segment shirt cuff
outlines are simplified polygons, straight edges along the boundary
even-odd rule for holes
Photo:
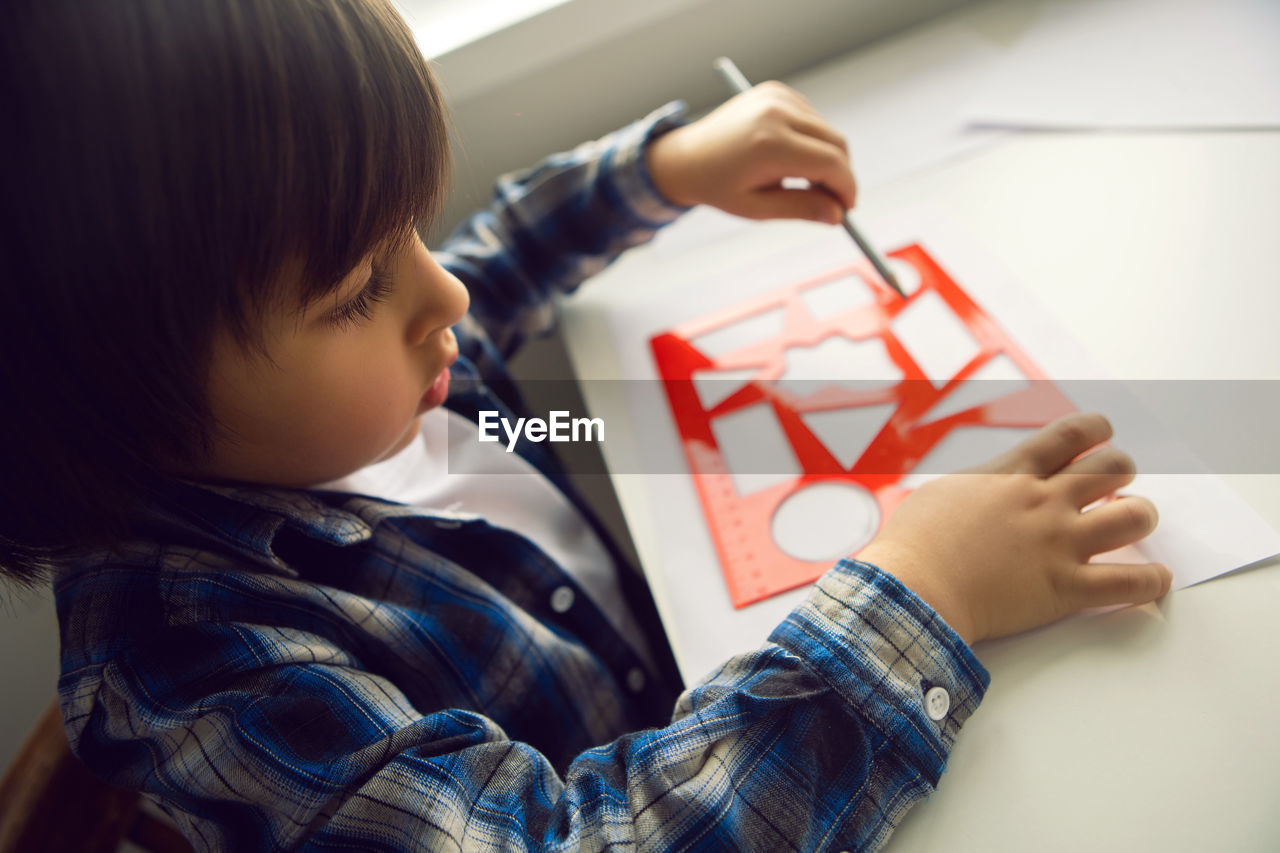
[[[615,146],[609,161],[609,178],[614,192],[640,223],[653,229],[673,221],[691,208],[674,204],[664,197],[654,181],[646,160],[645,153],[649,144],[662,135],[687,123],[687,105],[682,101],[672,101],[614,134]]]
[[[846,558],[821,577],[807,597],[774,632],[769,640],[801,657],[874,726],[903,751],[906,758],[936,787],[958,731],[980,702],[990,682],[989,674],[964,642],[933,609],[890,574],[870,564]]]

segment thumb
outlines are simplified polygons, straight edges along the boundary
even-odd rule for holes
[[[844,212],[840,204],[827,193],[817,189],[790,189],[779,186],[754,191],[748,195],[739,214],[754,219],[800,219],[833,224],[838,223]]]

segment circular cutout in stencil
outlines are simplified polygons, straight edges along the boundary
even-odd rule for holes
[[[802,561],[827,561],[849,556],[869,543],[880,527],[880,508],[873,495],[862,487],[850,482],[828,481],[805,486],[788,496],[777,508],[771,522],[771,535],[776,545],[789,556]]]

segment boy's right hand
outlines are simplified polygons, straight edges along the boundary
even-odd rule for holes
[[[701,119],[662,135],[651,143],[646,154],[650,173],[661,194],[673,203],[688,206],[707,203],[728,213],[753,219],[797,218],[835,224],[855,202],[856,184],[851,169],[846,141],[801,94],[780,82],[768,81],[735,96]],[[810,182],[807,189],[786,187],[784,180],[798,177]]]
[[[1158,564],[1090,563],[1093,556],[1136,542],[1151,532],[1158,522],[1155,507],[1143,497],[1125,496],[1106,501],[1084,512],[1084,508],[1131,482],[1136,472],[1129,456],[1111,447],[1097,447],[1113,435],[1109,422],[1098,414],[1072,414],[1052,423],[1001,457],[974,469],[934,480],[916,490],[887,522],[879,536],[856,556],[889,572],[927,602],[969,644],[1038,627],[1084,608],[1151,601],[1168,592],[1172,577],[1168,569]]]

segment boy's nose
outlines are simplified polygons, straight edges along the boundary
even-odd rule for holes
[[[466,288],[460,280],[450,272],[431,261],[425,272],[425,280],[422,286],[423,293],[417,314],[409,330],[409,340],[412,345],[420,345],[427,342],[434,334],[459,322],[468,310],[470,297]]]

